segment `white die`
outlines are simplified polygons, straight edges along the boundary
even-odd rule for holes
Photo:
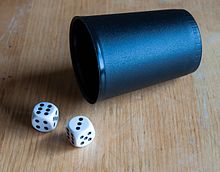
[[[41,132],[48,132],[53,130],[56,128],[59,118],[59,112],[57,107],[53,104],[49,102],[41,102],[36,105],[35,106],[32,113],[32,127]]]
[[[66,127],[66,132],[67,138],[70,142],[73,145],[77,147],[82,147],[86,146],[92,142],[95,136],[95,131],[93,125],[89,119],[87,117],[83,116],[76,116],[68,121]]]

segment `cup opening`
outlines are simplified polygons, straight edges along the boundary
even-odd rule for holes
[[[95,49],[94,43],[89,30],[85,24],[84,25],[83,21],[78,18],[74,18],[71,24],[70,29],[70,49],[72,61],[76,77],[77,80],[81,91],[83,95],[87,100],[90,103],[94,103],[97,101],[99,90],[99,72],[98,65],[96,47]]]

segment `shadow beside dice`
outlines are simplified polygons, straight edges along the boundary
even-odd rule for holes
[[[83,101],[84,101],[79,91],[74,75],[72,68],[67,69],[59,70],[49,72],[47,71],[41,71],[38,73],[32,73],[24,74],[21,76],[12,76],[4,81],[0,82],[0,113],[0,119],[4,119],[6,127],[9,122],[12,127],[18,129],[19,127],[31,128],[31,121],[30,123],[32,112],[34,105],[41,101],[49,101],[55,104],[60,108],[62,108],[62,105],[68,106],[73,108]]]

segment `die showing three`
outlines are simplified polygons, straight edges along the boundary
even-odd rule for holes
[[[66,134],[67,138],[73,146],[78,147],[82,147],[86,146],[92,142],[95,136],[95,130],[92,123],[91,122],[87,117],[83,116],[77,116],[72,118],[67,122],[66,127]],[[32,127],[41,132],[49,132],[55,129],[58,123],[59,119],[59,111],[57,107],[53,104],[49,102],[41,102],[36,105],[35,106],[32,113]]]
[[[66,125],[66,132],[67,138],[70,142],[73,145],[77,147],[82,147],[86,146],[92,142],[95,136],[95,131],[93,125],[89,119],[87,117],[83,116],[76,116],[68,121]]]

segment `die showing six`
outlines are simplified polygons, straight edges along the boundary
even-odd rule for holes
[[[32,127],[41,132],[47,132],[51,131],[55,129],[58,123],[59,117],[59,112],[57,107],[53,104],[49,102],[41,102],[36,105],[35,106],[32,113]]]

